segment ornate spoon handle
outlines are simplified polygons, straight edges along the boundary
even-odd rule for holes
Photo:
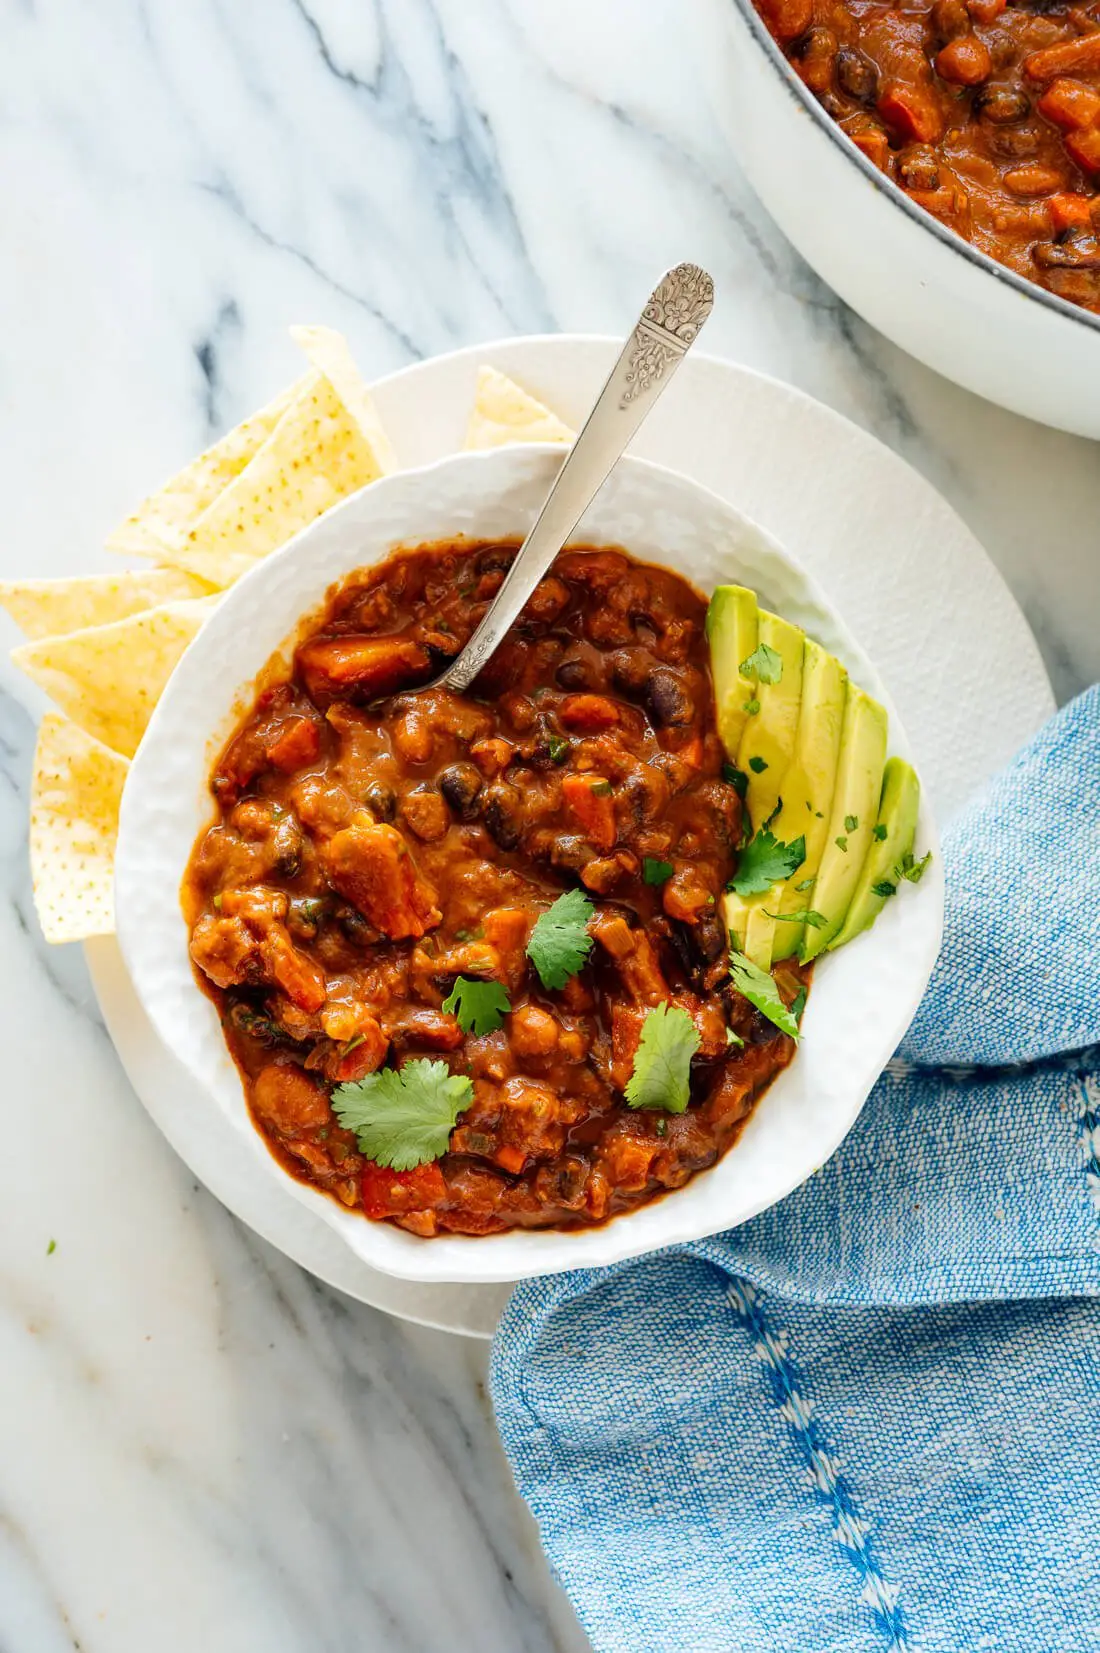
[[[435,682],[459,692],[467,688],[497,647],[670,380],[711,312],[714,294],[712,278],[698,266],[685,262],[665,274],[651,295],[581,431],[567,455],[541,511],[481,623],[453,663]]]

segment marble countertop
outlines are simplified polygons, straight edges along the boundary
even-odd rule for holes
[[[720,133],[722,0],[205,0],[12,0],[6,12],[0,140],[5,252],[0,267],[0,471],[5,509],[0,578],[107,567],[101,539],[141,493],[297,372],[287,324],[322,320],[345,330],[370,375],[463,343],[514,332],[621,330],[662,265],[688,255],[712,269],[724,299],[708,329],[708,347],[795,382],[879,435],[938,485],[986,544],[1030,617],[1061,700],[1100,676],[1100,468],[1092,445],[1030,425],[947,384],[865,329],[798,260],[748,191]],[[0,1157],[0,1646],[30,1653],[310,1652],[359,1648],[541,1653],[585,1647],[512,1489],[485,1399],[485,1346],[401,1325],[324,1288],[258,1241],[194,1184],[131,1094],[99,1018],[79,950],[48,951],[37,937],[26,873],[26,790],[37,702],[5,662],[0,669],[0,966],[5,984],[4,1154]]]

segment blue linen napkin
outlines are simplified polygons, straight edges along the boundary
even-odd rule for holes
[[[910,1032],[843,1146],[823,1169],[778,1206],[723,1236],[616,1267],[524,1282],[512,1296],[493,1347],[492,1394],[504,1446],[554,1567],[598,1653],[873,1653],[892,1648],[952,1653],[1096,1653],[1100,1646],[1100,942],[1100,685],[1063,710],[945,835],[946,927],[942,956]]]

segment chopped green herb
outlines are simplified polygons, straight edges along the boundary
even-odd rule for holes
[[[780,922],[791,922],[804,923],[815,929],[823,927],[829,922],[821,913],[811,909],[789,913],[772,913],[764,909],[766,916]]]
[[[223,894],[219,892],[214,894],[212,901],[212,905],[215,911],[221,912],[223,907]]]
[[[750,656],[741,663],[739,670],[742,676],[766,684],[775,684],[781,680],[783,669],[782,657],[777,651],[765,643],[760,643]]]
[[[671,877],[674,871],[673,864],[661,859],[648,857],[643,858],[643,880],[645,884],[653,886],[660,886]]]
[[[548,739],[549,755],[553,763],[559,764],[565,761],[571,750],[571,744],[569,740],[559,736],[551,734]]]
[[[51,1238],[48,1243],[46,1250],[48,1256],[53,1254],[57,1248],[57,1243],[55,1239]]]
[[[872,893],[877,896],[886,898],[896,895],[897,885],[887,880],[883,880],[872,885]]]
[[[932,858],[932,852],[927,852],[920,861],[916,861],[911,852],[907,852],[903,857],[896,870],[898,874],[909,882],[916,883],[920,881]]]
[[[763,1015],[782,1031],[795,1039],[799,1037],[797,1020],[785,1004],[771,975],[764,972],[740,952],[733,950],[731,954],[731,976],[734,989],[744,997]]]
[[[759,700],[755,698],[751,698],[743,704],[743,710],[750,716],[757,716],[760,710],[760,704]]]
[[[354,1035],[341,1046],[341,1054],[345,1056],[349,1054],[364,1043],[364,1034],[358,1033]]]
[[[435,629],[445,635],[453,635],[452,627],[443,619],[438,619],[435,623]]]
[[[384,1069],[337,1087],[332,1094],[332,1107],[341,1125],[355,1133],[361,1153],[379,1165],[402,1172],[437,1159],[447,1150],[450,1134],[461,1112],[473,1101],[473,1082],[465,1075],[452,1075],[444,1061],[421,1058],[407,1061],[401,1069]]]
[[[801,986],[790,1007],[790,1013],[799,1025],[801,1021],[808,994],[805,986]]]
[[[686,1010],[663,1003],[648,1011],[643,1023],[632,1074],[624,1092],[627,1103],[634,1109],[657,1109],[672,1113],[684,1113],[690,1097],[690,1064],[701,1043],[700,1035]]]
[[[824,817],[823,812],[819,811],[814,812],[816,819],[823,819]]]
[[[656,1136],[665,1137],[667,1134],[667,1120],[662,1117],[657,1120],[654,1127]]]
[[[727,1047],[744,1048],[744,1040],[731,1029],[727,1026],[726,1035]]]
[[[743,800],[746,796],[748,781],[747,775],[730,762],[723,762],[721,773],[724,781],[731,785]]]
[[[885,823],[880,822],[875,825],[873,829],[873,838],[877,841],[885,841],[888,829]]]
[[[811,888],[815,882],[815,878],[812,876],[802,880],[794,886],[796,893],[802,893]]]
[[[766,771],[769,767],[766,761],[758,756],[754,755],[749,758],[749,767],[755,774],[760,774]]]
[[[592,797],[607,797],[612,795],[612,786],[610,782],[606,780],[601,780],[593,783],[590,789]]]
[[[782,843],[765,827],[755,835],[740,853],[738,868],[727,888],[741,897],[764,893],[774,884],[790,877],[805,860],[805,838],[801,836],[790,843]]]
[[[561,896],[536,921],[527,946],[527,955],[534,964],[543,986],[551,990],[560,990],[583,966],[594,944],[587,932],[587,926],[592,914],[592,903],[582,891],[574,889]]]
[[[844,822],[845,828],[848,833],[853,833],[858,829],[859,821],[857,816],[853,815],[847,815]]]
[[[504,1016],[511,1008],[509,996],[501,984],[495,980],[485,981],[460,975],[455,980],[451,992],[441,1005],[444,1012],[454,1014],[464,1033],[472,1032],[477,1036],[497,1031],[502,1025]]]
[[[838,836],[834,841],[836,845],[842,853],[847,853],[848,845],[847,836]]]

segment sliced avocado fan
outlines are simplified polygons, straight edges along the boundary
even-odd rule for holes
[[[809,904],[826,921],[819,928],[805,928],[799,947],[799,958],[806,963],[825,949],[842,928],[873,838],[881,795],[886,754],[887,718],[884,709],[863,690],[850,684],[845,710],[838,769],[825,845]]]
[[[869,851],[855,886],[843,926],[828,944],[830,949],[838,947],[870,927],[890,896],[896,892],[899,879],[898,867],[913,850],[919,809],[920,788],[918,779],[910,764],[893,756],[886,762],[880,805]]]
[[[710,647],[712,671],[715,693],[718,735],[730,760],[735,762],[743,731],[749,715],[747,709],[755,696],[755,683],[741,674],[741,663],[752,656],[758,645],[758,608],[756,594],[747,588],[723,584],[715,589],[707,610],[705,628]]]
[[[782,844],[805,839],[805,859],[790,879],[774,884],[765,894],[745,897],[727,893],[725,906],[727,926],[733,932],[737,948],[762,970],[797,951],[804,926],[794,918],[776,920],[776,914],[805,912],[810,905],[810,889],[797,887],[813,883],[825,844],[839,755],[847,684],[847,670],[819,644],[807,637],[804,643],[802,694],[793,755],[782,781],[782,804],[769,829]]]
[[[741,673],[752,677],[752,696],[737,755],[737,766],[747,777],[746,802],[754,831],[758,831],[769,821],[779,802],[782,784],[793,755],[801,705],[805,634],[797,627],[762,609],[759,613],[757,652],[741,661]]]

